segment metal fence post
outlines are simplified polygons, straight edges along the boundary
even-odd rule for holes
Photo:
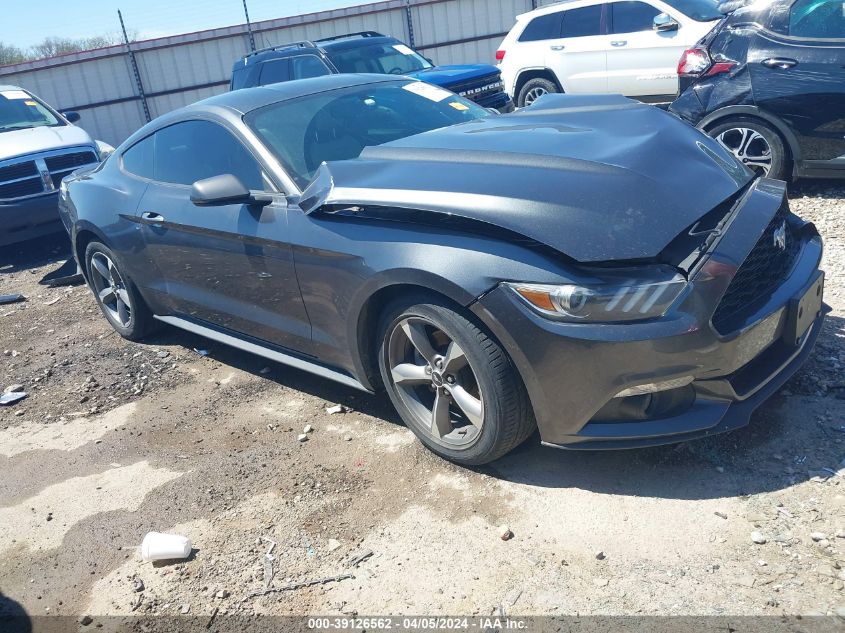
[[[149,109],[135,56],[132,50],[128,36],[125,27],[121,11],[118,10],[119,19],[132,69],[142,105],[146,121],[151,122],[151,117]]]
[[[411,8],[411,0],[406,0],[406,4],[405,9],[407,25],[408,33],[408,42],[411,48],[415,48],[415,40],[413,22]]]
[[[247,5],[247,0],[243,0],[243,4],[246,21],[251,53],[256,51],[254,36],[252,31],[251,26]]]

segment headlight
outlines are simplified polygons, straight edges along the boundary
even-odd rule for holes
[[[103,141],[97,140],[95,142],[97,146],[98,153],[100,162],[106,159],[114,152],[115,148],[109,144]]]
[[[521,283],[507,283],[503,284],[534,309],[544,315],[571,322],[612,322],[642,320],[663,316],[687,287],[687,281],[678,273],[666,268],[655,267],[637,270],[599,272],[590,276],[589,281],[582,284],[566,284],[556,285]]]

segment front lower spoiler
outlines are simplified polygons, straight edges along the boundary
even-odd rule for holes
[[[716,435],[741,428],[749,424],[752,413],[766,400],[773,395],[792,377],[808,358],[822,329],[824,317],[831,309],[825,304],[822,314],[814,323],[794,353],[775,366],[752,395],[742,400],[726,400],[714,398],[698,398],[692,409],[678,416],[650,422],[638,422],[626,424],[589,424],[582,430],[592,438],[582,442],[558,444],[543,441],[543,445],[557,448],[573,450],[603,450],[637,448],[670,444]],[[626,430],[622,427],[635,427],[637,437],[625,437]],[[713,381],[700,381],[705,384]]]

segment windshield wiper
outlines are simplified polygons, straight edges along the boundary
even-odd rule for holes
[[[0,127],[0,132],[2,132],[21,129],[27,129],[32,127],[36,127],[37,126],[27,125],[11,125],[13,126],[8,126]]]

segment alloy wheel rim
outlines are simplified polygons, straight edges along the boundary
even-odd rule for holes
[[[524,101],[524,105],[528,106],[534,103],[536,100],[545,95],[549,93],[547,90],[541,87],[535,87],[527,92]]]
[[[130,326],[132,318],[132,305],[126,285],[113,261],[102,252],[96,252],[91,259],[92,281],[97,299],[111,319],[116,323],[125,328]]]
[[[725,130],[715,138],[723,147],[729,151],[742,163],[762,176],[767,176],[771,170],[772,164],[772,152],[770,144],[761,133],[748,128],[738,127]]]
[[[393,327],[388,344],[388,361],[391,378],[396,391],[412,415],[412,422],[438,444],[457,450],[467,449],[479,439],[484,421],[484,401],[476,375],[463,349],[450,337],[428,319],[414,316],[402,319]]]

